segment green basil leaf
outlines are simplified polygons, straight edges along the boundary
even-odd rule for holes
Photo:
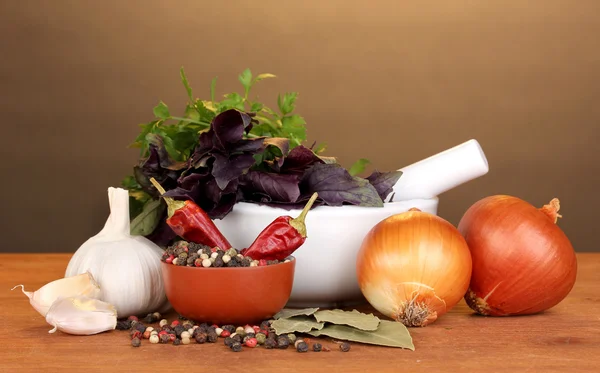
[[[144,206],[142,212],[133,219],[130,224],[130,231],[132,235],[137,235],[144,236],[153,232],[158,225],[163,212],[166,206],[162,201],[162,199],[148,201]]]

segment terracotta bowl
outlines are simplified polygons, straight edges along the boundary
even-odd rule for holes
[[[256,323],[270,318],[283,308],[288,301],[292,290],[296,260],[293,256],[291,261],[277,264],[258,267],[208,268],[202,268],[178,266],[161,262],[164,283],[166,295],[174,310],[183,316],[191,320],[222,325],[227,324],[241,325]]]

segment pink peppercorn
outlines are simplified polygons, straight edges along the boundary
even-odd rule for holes
[[[168,264],[172,264],[173,261],[175,257],[173,256],[175,255],[171,255],[164,261]]]
[[[171,327],[173,327],[173,328],[181,323],[177,320],[175,320],[171,323]]]
[[[251,327],[254,329],[255,334],[259,332],[260,331],[260,327],[255,325]]]
[[[260,259],[259,262],[259,264],[257,265],[262,266],[266,266],[267,264],[267,260],[263,259]]]
[[[225,338],[230,336],[231,334],[228,330],[224,330],[220,333],[222,334],[219,336]]]
[[[259,331],[261,332],[259,333],[265,334],[263,335],[268,336],[269,333],[268,330],[264,329]]]
[[[131,338],[134,339],[132,338],[137,338],[142,339],[142,335],[143,336],[141,332],[137,330],[135,331],[131,334]]]
[[[145,331],[143,334],[143,338],[145,339],[149,339],[151,332],[149,331]]]
[[[177,338],[176,339],[176,334],[169,334],[170,341],[172,342],[176,340]]]
[[[139,321],[138,317],[134,316],[129,316],[127,320],[130,321]]]
[[[252,348],[256,347],[257,343],[257,339],[255,338],[249,338],[245,343],[247,347],[251,347]]]
[[[165,330],[163,330],[158,333],[159,337],[163,335],[167,334],[169,333]]]

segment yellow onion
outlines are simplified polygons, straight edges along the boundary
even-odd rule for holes
[[[472,267],[472,261],[467,243],[458,230],[449,222],[435,215],[412,209],[407,212],[394,215],[381,221],[370,230],[363,241],[357,257],[357,275],[360,288],[367,301],[382,314],[408,326],[426,326],[447,312],[463,298],[469,286]]]

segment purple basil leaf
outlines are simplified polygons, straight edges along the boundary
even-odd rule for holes
[[[214,154],[215,160],[212,170],[212,174],[214,177],[218,186],[222,190],[226,188],[230,181],[237,179],[255,163],[254,155],[245,153],[233,155],[229,157],[218,153]]]
[[[384,172],[383,173],[376,171],[366,178],[374,187],[377,191],[381,199],[385,200],[389,194],[393,191],[393,187],[397,182],[402,175],[402,171],[398,171]]]
[[[172,160],[165,148],[163,140],[160,136],[155,134],[149,133],[146,137],[149,141],[149,149],[151,154],[148,159],[145,163],[151,162],[155,168],[154,163],[157,163],[161,168],[170,170],[175,171],[181,170],[186,167],[186,162],[177,162]]]
[[[281,173],[292,173],[303,174],[306,169],[312,165],[323,162],[313,151],[307,148],[302,145],[299,145],[290,151],[285,159],[281,168]]]
[[[245,113],[243,113],[234,109],[230,109],[221,113],[214,118],[212,122],[210,131],[214,132],[213,146],[217,147],[224,150],[228,148],[230,143],[231,144],[235,143],[242,139],[246,128],[251,124],[251,117]]]
[[[321,164],[317,163],[310,167],[303,176],[301,183],[301,188],[304,194],[311,194],[318,191],[319,196],[327,205],[334,206],[340,206],[344,204],[348,204],[364,206],[379,207],[383,207],[383,202],[376,190],[367,180],[356,176],[351,176],[348,171],[338,164]]]
[[[296,202],[300,196],[299,182],[300,178],[298,175],[288,174],[281,174],[251,170],[241,178],[241,187],[244,192],[244,196],[251,200],[266,202]]]

